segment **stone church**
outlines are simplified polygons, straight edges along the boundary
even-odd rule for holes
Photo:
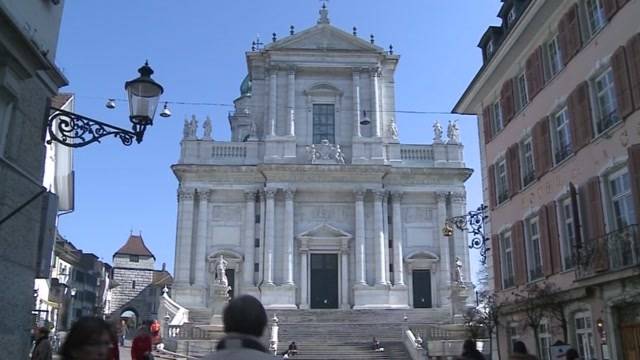
[[[472,171],[465,166],[457,123],[450,123],[444,137],[441,125],[434,124],[432,145],[400,144],[396,119],[394,73],[401,57],[353,34],[331,26],[327,9],[323,7],[316,25],[263,46],[259,43],[246,53],[248,74],[240,86],[241,93],[229,118],[231,141],[213,141],[211,120],[186,119],[179,162],[171,167],[179,181],[177,228],[173,300],[189,309],[213,309],[213,288],[218,260],[222,254],[232,295],[249,294],[258,297],[268,309],[390,309],[433,308],[452,315],[456,303],[469,301],[460,289],[469,288],[469,256],[465,233],[457,232],[450,238],[441,233],[446,218],[466,213],[465,183]]]

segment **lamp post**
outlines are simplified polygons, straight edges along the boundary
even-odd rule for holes
[[[466,215],[457,216],[446,219],[442,232],[445,237],[452,237],[454,233],[454,227],[461,231],[466,231],[472,233],[472,238],[469,245],[469,249],[479,249],[481,258],[480,261],[482,265],[486,265],[486,257],[490,249],[487,245],[490,239],[485,235],[484,226],[488,218],[486,205],[482,204],[474,211],[469,211]]]
[[[113,136],[120,139],[125,146],[131,145],[134,139],[137,143],[142,142],[147,126],[153,126],[153,120],[158,104],[160,96],[163,92],[163,87],[151,78],[153,71],[147,62],[138,70],[140,76],[124,83],[128,96],[130,115],[131,131],[64,110],[51,107],[50,111],[54,113],[48,118],[47,127],[50,138],[47,143],[56,142],[66,146],[76,148],[85,146],[94,142],[100,142],[100,139],[106,136]]]

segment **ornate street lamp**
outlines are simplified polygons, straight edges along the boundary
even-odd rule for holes
[[[147,126],[153,125],[153,120],[158,104],[159,98],[163,91],[163,87],[151,78],[153,71],[147,62],[138,70],[140,76],[124,84],[128,95],[130,114],[129,118],[132,125],[131,130],[127,130],[96,120],[64,110],[51,107],[50,111],[54,113],[49,117],[47,127],[50,138],[47,143],[57,142],[66,146],[76,148],[85,146],[94,142],[100,142],[100,139],[106,136],[113,136],[119,138],[124,145],[128,146],[132,144],[134,139],[138,143],[142,142]],[[111,107],[109,102],[106,107]]]
[[[488,218],[486,205],[482,204],[474,211],[469,211],[467,214],[446,219],[442,232],[445,237],[452,237],[454,233],[454,227],[461,231],[466,231],[472,233],[472,238],[469,245],[468,245],[470,249],[479,249],[481,258],[480,261],[482,265],[486,265],[486,257],[490,249],[487,245],[490,239],[484,234],[484,224]]]

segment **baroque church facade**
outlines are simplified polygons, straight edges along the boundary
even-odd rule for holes
[[[213,141],[210,119],[205,119],[201,136],[196,119],[186,120],[179,159],[172,169],[179,181],[176,249],[173,296],[176,302],[191,309],[213,308],[213,287],[220,255],[224,258],[227,278],[233,294],[250,294],[260,299],[267,309],[389,309],[432,308],[452,315],[457,302],[468,302],[464,289],[469,287],[469,256],[465,233],[457,232],[450,238],[440,232],[446,218],[466,213],[465,182],[472,172],[464,164],[457,126],[450,123],[448,138],[443,140],[440,126],[435,124],[433,144],[425,145],[400,144],[395,118],[395,95],[394,74],[400,57],[330,24],[327,8],[323,8],[315,26],[245,53],[249,73],[241,86],[241,96],[235,100],[235,111],[229,115],[232,141]]]

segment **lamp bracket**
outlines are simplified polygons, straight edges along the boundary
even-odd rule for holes
[[[474,211],[470,211],[464,215],[448,218],[445,222],[445,226],[454,227],[460,230],[469,232],[472,236],[469,246],[470,249],[479,249],[481,258],[480,261],[482,265],[486,265],[487,253],[491,250],[487,245],[490,239],[485,235],[484,226],[488,218],[486,205],[482,204]]]

